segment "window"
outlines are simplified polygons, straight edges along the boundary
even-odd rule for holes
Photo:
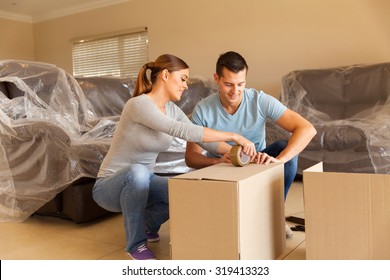
[[[148,38],[147,27],[141,30],[131,31],[118,34],[113,34],[105,36],[101,36],[89,39],[80,39],[74,40],[72,44],[73,62],[73,76],[78,77],[105,76],[125,77],[137,77],[139,70],[143,64],[148,63]]]

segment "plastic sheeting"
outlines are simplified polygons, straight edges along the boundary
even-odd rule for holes
[[[300,171],[318,162],[323,160],[325,171],[366,173],[390,173],[390,62],[372,65],[357,65],[327,69],[293,71],[282,78],[282,84],[281,101],[294,111],[298,112],[312,123],[317,128],[317,134],[308,146],[301,154],[299,159]]]
[[[84,177],[95,177],[101,161],[109,145],[109,138],[113,131],[106,128],[115,126],[115,122],[108,119],[99,120],[75,79],[64,71],[50,64],[32,62],[14,61],[0,61],[0,184],[0,221],[23,221],[53,197],[79,178]]]
[[[23,221],[71,184],[84,177],[95,178],[104,157],[107,152],[124,104],[130,98],[134,88],[134,80],[99,77],[75,79],[63,70],[50,64],[25,61],[6,60],[0,62],[0,221]],[[155,172],[171,174],[188,172],[190,169],[185,165],[184,156],[186,142],[176,138],[171,148],[159,156]],[[213,90],[201,80],[195,79],[178,104],[188,115],[199,100],[211,94]]]

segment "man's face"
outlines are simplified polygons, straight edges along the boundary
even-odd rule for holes
[[[214,79],[219,87],[220,91],[220,98],[223,106],[227,107],[234,106],[239,106],[242,100],[242,95],[245,87],[246,81],[246,69],[243,70],[237,73],[231,72],[227,68],[223,68],[222,72],[222,76],[218,76],[217,74],[214,74]]]

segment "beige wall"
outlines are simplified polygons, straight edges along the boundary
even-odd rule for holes
[[[33,27],[31,23],[28,23],[5,19],[0,18],[0,60],[9,59],[34,60],[35,57],[34,54]]]
[[[235,50],[243,54],[249,65],[248,86],[262,89],[275,96],[279,95],[280,80],[283,75],[292,70],[308,68],[330,67],[360,63],[372,63],[390,61],[390,0],[298,0],[294,1],[288,0],[195,0],[134,0],[126,3],[34,24],[35,60],[53,63],[72,73],[70,40],[73,38],[105,33],[146,26],[149,31],[149,52],[150,60],[155,59],[159,54],[168,53],[176,54],[186,60],[191,67],[191,75],[206,78],[212,78],[216,60],[219,54],[228,50]]]

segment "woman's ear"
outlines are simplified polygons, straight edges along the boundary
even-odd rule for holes
[[[164,69],[162,72],[162,78],[164,82],[166,82],[168,78],[169,72],[167,69]]]

